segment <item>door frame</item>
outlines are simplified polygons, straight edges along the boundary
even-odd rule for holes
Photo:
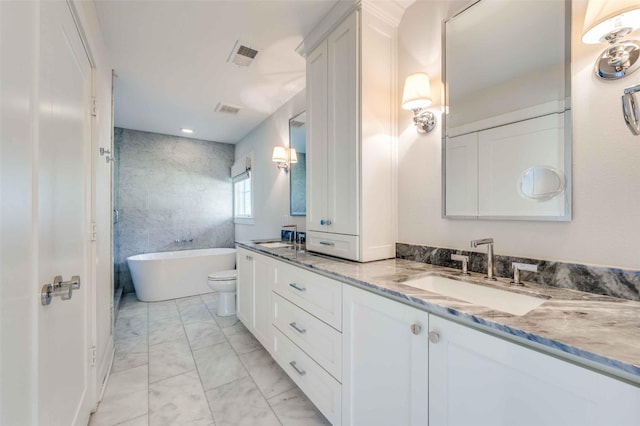
[[[86,253],[86,268],[88,279],[86,287],[88,300],[86,316],[89,346],[86,353],[87,359],[88,394],[90,411],[93,412],[97,406],[101,391],[99,383],[98,368],[96,356],[97,344],[97,279],[96,270],[97,246],[94,240],[90,238],[95,221],[96,213],[96,195],[94,191],[96,175],[96,161],[95,150],[98,145],[98,126],[96,114],[92,112],[97,93],[97,67],[95,59],[91,51],[90,44],[83,25],[81,15],[76,4],[77,0],[66,0],[85,52],[91,68],[90,97],[87,101],[89,122],[88,137],[88,147],[84,160],[85,164],[89,169],[85,182],[86,197],[85,206],[85,218],[87,225],[85,231],[87,248]]]

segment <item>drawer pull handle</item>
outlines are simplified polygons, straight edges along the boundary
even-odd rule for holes
[[[319,244],[327,246],[333,246],[336,244],[332,242],[330,242],[320,241]]]
[[[303,329],[299,328],[295,322],[291,322],[290,324],[289,322],[289,326],[299,333],[299,334],[303,334],[306,333],[306,329]]]
[[[306,371],[302,370],[298,368],[295,361],[291,361],[290,363],[289,361],[290,366],[301,376],[302,376],[306,375]]]
[[[289,283],[289,286],[301,292],[306,291],[306,288],[302,287],[300,287],[295,283]]]

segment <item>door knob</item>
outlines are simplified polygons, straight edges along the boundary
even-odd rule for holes
[[[428,334],[429,341],[434,344],[439,342],[439,333],[438,333],[435,331],[430,331]]]
[[[43,285],[41,292],[41,305],[49,305],[54,297],[59,297],[63,300],[71,300],[73,291],[80,289],[81,283],[80,276],[72,276],[71,280],[67,281],[63,281],[62,275],[54,277],[53,283]]]
[[[411,325],[411,330],[414,335],[416,335],[420,334],[422,329],[421,325],[416,323]]]

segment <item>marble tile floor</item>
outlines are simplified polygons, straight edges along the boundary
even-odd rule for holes
[[[211,294],[155,303],[142,303],[131,294],[124,297],[115,325],[115,357],[106,390],[97,410],[90,418],[90,426],[136,425],[168,426],[233,426],[237,425],[258,426],[284,425],[299,426],[325,425],[329,423],[236,317],[218,317],[215,312],[216,296]]]

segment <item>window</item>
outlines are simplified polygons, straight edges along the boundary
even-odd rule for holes
[[[252,157],[252,152],[247,157],[240,159],[232,166],[231,171],[233,186],[233,209],[234,223],[239,224],[253,224],[253,198],[252,193],[253,179],[251,171]]]
[[[252,218],[251,187],[251,181],[250,172],[246,172],[247,176],[240,180],[236,180],[234,177],[234,218]]]

